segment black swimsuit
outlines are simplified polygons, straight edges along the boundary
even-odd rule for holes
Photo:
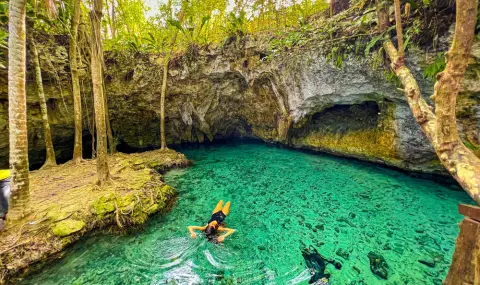
[[[216,243],[218,242],[216,238],[216,234],[219,227],[223,224],[224,220],[226,216],[221,210],[213,214],[208,222],[206,230],[206,234],[209,241]],[[214,221],[217,223],[213,226],[210,226],[211,221],[212,222]]]
[[[217,227],[222,224],[224,220],[226,217],[226,215],[221,210],[217,212],[213,214],[212,214],[211,218],[208,222],[208,224],[209,224],[214,221],[218,222],[216,227]]]

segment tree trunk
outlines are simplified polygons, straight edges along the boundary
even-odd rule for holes
[[[101,61],[102,56],[101,55],[101,29],[100,25],[101,21],[103,1],[101,0],[94,0],[92,4],[92,8],[90,12],[90,16],[92,32],[91,43],[91,65],[92,83],[94,99],[95,116],[97,140],[97,148],[96,152],[97,156],[97,166],[98,184],[102,185],[109,180],[110,176],[107,158],[107,144],[105,110],[103,88],[102,68]]]
[[[114,139],[110,121],[108,105],[108,102],[106,94],[106,89],[104,83],[102,86],[103,88],[105,112],[105,116],[107,133],[108,143],[108,147],[110,154],[112,154],[116,153],[116,144]],[[104,77],[104,72],[105,66],[102,64],[102,80]],[[105,63],[104,62],[102,56],[102,63]],[[102,53],[103,55],[103,50]]]
[[[71,25],[71,33],[69,41],[69,57],[71,73],[72,85],[72,90],[74,105],[74,119],[75,131],[74,146],[73,161],[77,164],[81,162],[83,158],[82,153],[83,152],[82,143],[83,132],[82,125],[82,106],[80,88],[78,66],[77,48],[78,31],[80,16],[81,8],[80,4],[81,4],[80,0],[74,0],[74,7],[72,20]]]
[[[163,76],[161,93],[160,112],[160,125],[161,147],[162,151],[167,149],[165,134],[165,100],[167,88],[168,68],[169,62],[176,40],[178,33],[178,29],[176,29],[170,43],[169,49],[166,54],[164,61],[163,72]],[[184,16],[182,11],[181,11],[178,20],[181,25]]]
[[[112,38],[116,38],[116,22],[115,5],[115,0],[112,0],[111,13],[111,26]]]
[[[480,208],[469,205],[459,205],[459,212],[464,215],[464,220],[459,224],[460,232],[456,242],[456,249],[453,258],[452,264],[444,283],[446,285],[469,284],[480,284],[480,213]]]
[[[438,75],[438,80],[435,86],[435,94],[431,97],[436,103],[436,114],[421,96],[420,88],[410,71],[405,65],[398,51],[390,40],[385,40],[384,47],[392,63],[392,68],[404,87],[405,93],[413,115],[433,147],[442,164],[476,202],[480,205],[480,159],[462,143],[458,135],[455,112],[456,100],[468,63],[473,42],[478,4],[478,0],[457,0],[456,30],[452,46],[447,55],[447,65],[445,70]],[[401,25],[401,22],[397,22],[397,31]]]
[[[26,0],[9,0],[9,35],[8,46],[9,50],[8,57],[9,62],[8,67],[8,87],[9,109],[9,145],[10,147],[9,160],[11,172],[11,198],[12,206],[11,215],[16,218],[23,217],[30,198],[29,187],[29,172],[28,147],[26,96],[26,28],[25,22],[26,10]]]
[[[387,10],[385,6],[382,1],[383,0],[375,0],[377,1],[376,10],[377,8],[378,26],[380,31],[382,32],[387,30],[389,26],[389,18]]]
[[[405,52],[403,36],[403,31],[401,19],[401,7],[400,2],[399,0],[395,0],[394,4],[395,8],[396,31],[397,33],[398,50],[398,54],[399,60],[404,61],[405,56]]]
[[[480,159],[469,149],[462,142],[458,134],[456,118],[456,100],[471,54],[477,16],[478,0],[456,0],[456,28],[452,46],[447,54],[447,64],[445,70],[438,75],[432,99],[436,104],[435,114],[422,96],[418,85],[410,71],[405,65],[402,53],[403,43],[399,0],[395,0],[396,21],[399,43],[399,53],[390,39],[384,42],[384,48],[392,63],[392,68],[404,87],[408,103],[416,120],[433,147],[442,164],[476,203],[480,205]],[[480,228],[479,223],[473,219],[465,218],[461,225],[461,231],[457,240],[454,258],[448,275],[445,284],[449,285],[466,284],[480,284],[480,274],[479,263],[480,249],[478,235]],[[379,24],[382,29],[380,18],[382,16],[379,12]]]
[[[107,96],[106,95],[104,96],[105,100],[104,104],[105,106],[105,115],[107,132],[108,144],[109,150],[111,154],[117,153],[116,152],[116,145],[112,130],[110,120],[108,106]]]
[[[335,6],[335,0],[330,0],[330,17],[333,17],[334,16]]]
[[[37,92],[39,99],[40,108],[42,117],[42,122],[44,134],[46,150],[46,160],[41,169],[45,169],[56,165],[55,153],[52,141],[50,124],[49,123],[48,114],[45,96],[44,92],[38,51],[34,39],[32,35],[30,35],[30,45],[32,53],[32,60],[34,65],[35,71],[35,79]]]
[[[462,84],[469,60],[471,56],[474,34],[477,18],[478,0],[457,0],[457,9],[456,28],[452,46],[447,55],[447,62],[445,70],[437,75],[437,81],[435,85],[433,99],[436,105],[435,114],[437,123],[436,126],[436,135],[437,143],[435,149],[442,163],[447,169],[478,204],[480,204],[480,159],[469,149],[463,144],[458,134],[456,116],[456,98]]]
[[[161,94],[161,100],[160,105],[161,103],[160,112],[160,127],[161,145],[161,149],[163,150],[167,149],[165,133],[165,102],[167,83],[168,71],[168,67],[170,56],[171,51],[167,51],[167,53],[164,60],[163,72],[163,76]]]

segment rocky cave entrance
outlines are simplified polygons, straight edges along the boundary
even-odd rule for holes
[[[306,123],[299,128],[293,128],[291,132],[292,138],[297,138],[304,137],[313,132],[318,133],[343,135],[351,132],[377,129],[380,121],[381,111],[380,107],[376,101],[367,101],[359,104],[345,105],[336,105],[319,112],[315,113],[308,118]]]

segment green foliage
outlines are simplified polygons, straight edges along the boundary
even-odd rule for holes
[[[435,79],[437,74],[444,70],[446,66],[446,60],[444,55],[442,54],[438,54],[440,55],[437,55],[433,63],[429,64],[425,69],[423,73],[423,78],[428,78],[433,80]]]
[[[464,145],[471,150],[476,151],[480,151],[480,145],[475,145],[475,144],[468,141],[463,141]]]
[[[365,48],[365,52],[364,52],[366,57],[368,57],[370,53],[370,50],[376,45],[379,40],[383,39],[383,33],[372,38]]]
[[[8,40],[8,33],[6,29],[0,29],[0,67],[1,69],[5,69],[7,64],[3,59],[5,58],[5,52],[7,51],[8,47],[7,38]],[[8,2],[6,1],[0,1],[0,24],[5,25],[8,23]]]
[[[236,1],[232,8],[229,0],[177,0],[163,1],[154,17],[147,17],[148,8],[143,1],[135,0],[118,0],[115,6],[115,24],[113,21],[111,9],[112,3],[107,0],[107,11],[104,15],[103,27],[104,45],[105,50],[155,51],[164,51],[169,40],[174,35],[174,31],[178,31],[174,50],[186,50],[193,46],[214,45],[231,42],[231,38],[238,40],[245,35],[266,31],[276,33],[281,31],[285,33],[289,27],[300,27],[308,26],[308,17],[328,8],[328,4],[323,0],[300,0],[292,3],[267,0],[245,1]],[[301,34],[292,34],[282,43],[277,45],[291,47],[297,45],[303,39]],[[178,19],[180,10],[184,16],[181,23]],[[115,27],[116,34],[111,34]]]
[[[7,24],[8,24],[8,2],[6,1],[0,1],[0,24],[4,25]]]
[[[238,13],[238,17],[235,12],[230,12],[227,17],[228,24],[225,30],[228,37],[234,36],[236,35],[241,36],[245,35],[247,30],[246,27],[247,20],[245,10],[244,12],[243,10]]]
[[[315,28],[310,24],[302,22],[300,28],[293,30],[289,32],[279,32],[277,36],[271,40],[268,50],[269,56],[267,56],[267,60],[277,52],[280,51],[289,50],[297,46],[303,46],[308,43],[311,39],[311,35]]]
[[[174,19],[168,19],[167,21],[168,25],[172,26],[173,27],[174,27],[180,31],[182,31],[183,33],[184,30],[179,21]]]
[[[476,28],[477,34],[477,39],[480,40],[480,10],[479,8],[477,15],[477,24]]]
[[[403,86],[400,80],[393,71],[389,70],[385,70],[384,73],[384,75],[387,81],[392,83],[396,86],[400,88],[403,87]]]
[[[415,19],[411,25],[406,29],[405,34],[405,44],[404,42],[405,49],[407,49],[413,38],[419,35],[421,30],[420,31],[421,22],[419,19]]]
[[[378,51],[372,54],[372,65],[373,69],[376,69],[380,67],[384,64],[384,49],[382,46]]]
[[[5,52],[8,48],[7,37],[8,39],[8,34],[5,30],[1,29],[0,30],[0,68],[5,69],[6,67],[6,62],[3,61],[3,58],[5,58]]]
[[[343,50],[338,47],[333,47],[330,52],[326,57],[328,61],[332,62],[337,68],[343,68],[344,64],[344,61],[347,59],[348,55]]]

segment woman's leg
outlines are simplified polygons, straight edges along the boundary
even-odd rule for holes
[[[221,211],[223,206],[224,202],[223,200],[220,200],[217,204],[212,213],[212,214],[216,214],[214,213]]]
[[[230,211],[230,207],[231,203],[230,201],[226,203],[224,207],[223,205],[222,211],[225,215],[226,217],[229,213]]]

